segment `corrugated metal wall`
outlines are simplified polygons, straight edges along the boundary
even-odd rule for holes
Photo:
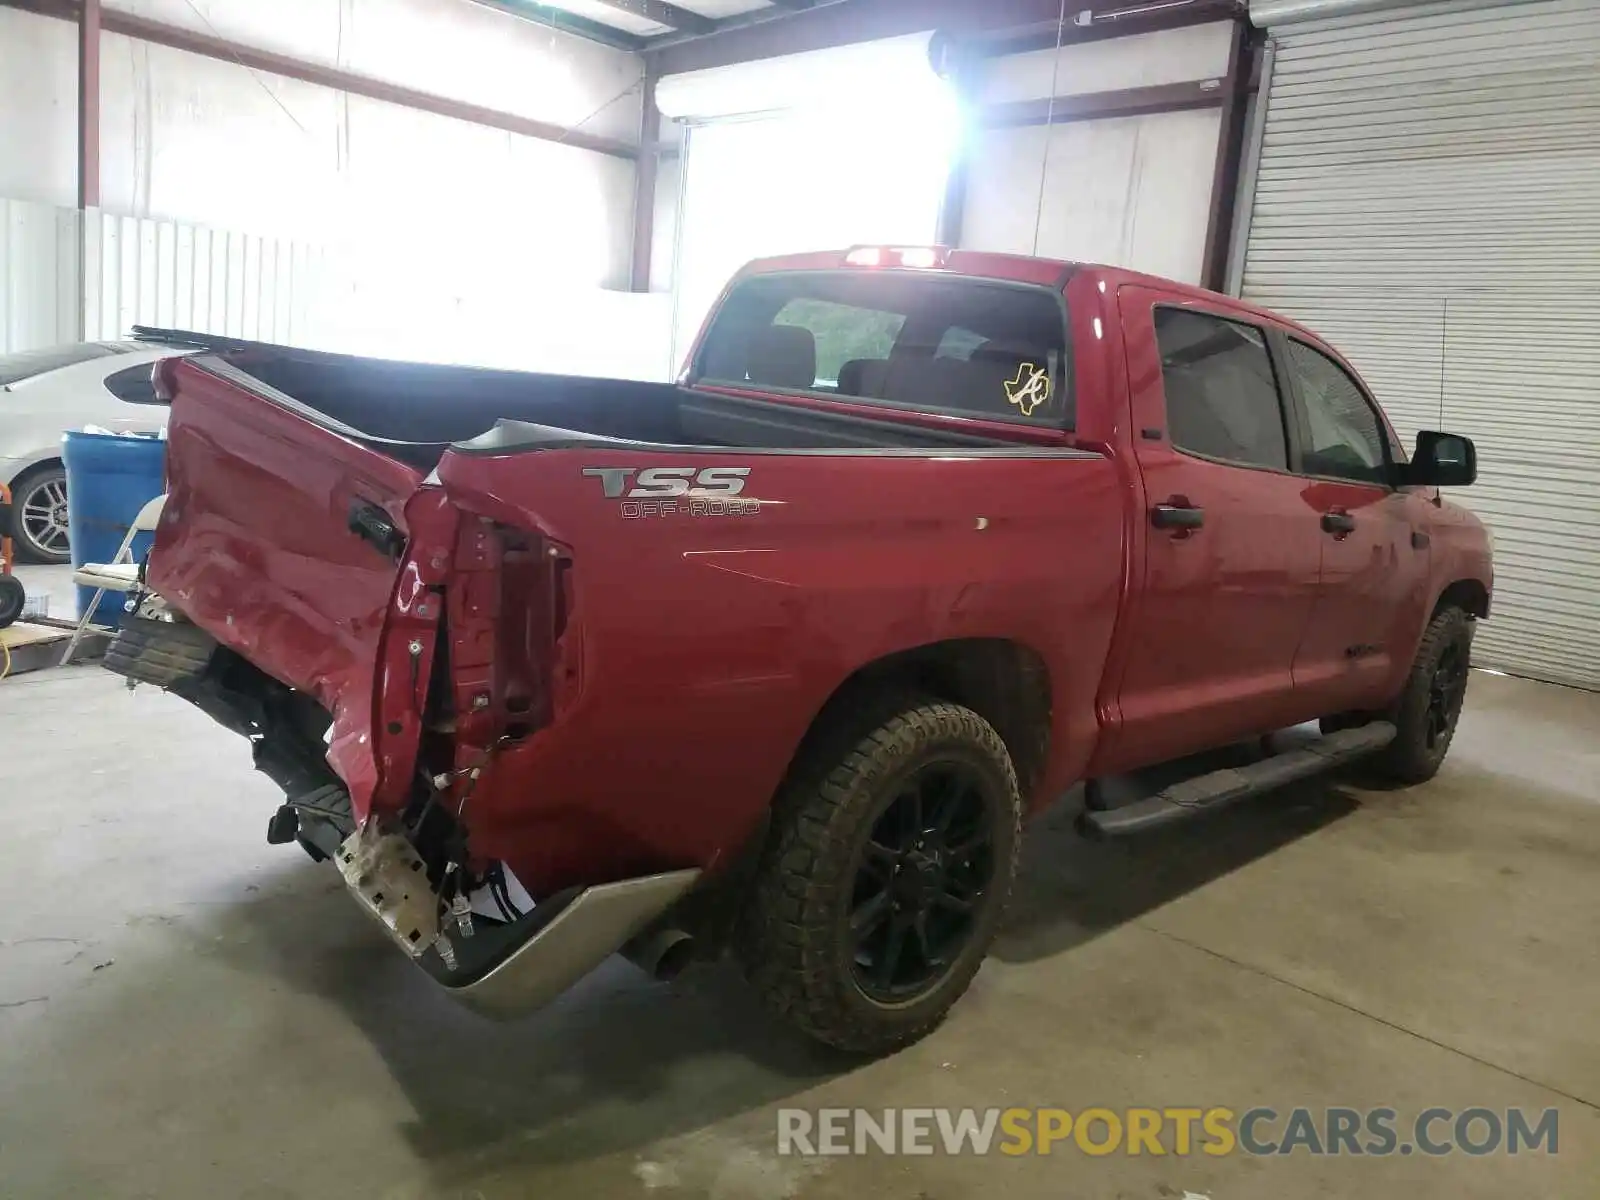
[[[86,271],[80,272],[79,215],[72,209],[0,199],[0,353],[80,340],[123,338],[135,324],[158,325],[265,341],[294,342],[310,336],[326,290],[327,253],[321,248],[302,243],[91,211],[87,216]]]
[[[78,340],[80,298],[78,269],[79,238],[76,212],[47,205],[0,198],[0,353],[33,348]]]
[[[1402,431],[1442,427],[1474,437],[1480,447],[1480,484],[1450,496],[1480,513],[1497,537],[1495,611],[1477,641],[1479,662],[1551,681],[1600,688],[1600,533],[1591,518],[1600,507],[1600,108],[1600,7],[1591,0],[1540,0],[1514,4],[1444,3],[1274,28],[1276,53],[1243,279],[1244,295],[1305,321],[1347,353]]]
[[[121,338],[136,324],[176,328],[263,341],[287,343],[308,335],[323,281],[324,250],[307,244],[168,222],[91,213],[86,284],[86,328],[90,338]]]

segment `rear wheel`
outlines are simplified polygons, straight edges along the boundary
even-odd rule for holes
[[[1440,769],[1452,741],[1465,698],[1469,677],[1473,624],[1467,613],[1451,606],[1436,613],[1425,631],[1404,690],[1390,714],[1398,729],[1395,739],[1373,762],[1383,775],[1404,783],[1419,783],[1432,778]]]
[[[11,532],[18,558],[25,562],[59,564],[70,561],[66,479],[64,468],[57,465],[33,469],[13,483],[12,528]]]
[[[882,724],[845,746],[819,747],[796,770],[777,807],[775,827],[740,930],[739,952],[747,973],[767,1004],[811,1036],[836,1047],[863,1053],[886,1053],[928,1034],[967,989],[992,940],[1016,870],[1021,811],[1018,783],[1006,748],[993,728],[975,713],[956,704],[912,702]]]

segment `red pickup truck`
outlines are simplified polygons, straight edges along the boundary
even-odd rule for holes
[[[978,971],[1011,887],[1024,819],[1085,781],[1084,831],[1109,837],[1167,824],[1356,757],[1402,782],[1430,778],[1446,754],[1465,693],[1473,621],[1488,616],[1492,579],[1486,530],[1437,491],[1475,479],[1475,449],[1465,437],[1422,432],[1409,456],[1355,372],[1311,330],[1235,299],[1123,270],[969,252],[883,247],[755,262],[729,284],[676,386],[375,361],[150,330],[146,337],[203,342],[206,352],[158,364],[155,387],[171,404],[168,500],[135,608],[106,659],[114,671],[170,689],[250,739],[256,765],[286,792],[267,834],[335,862],[356,898],[425,969],[469,1006],[500,1016],[530,1011],[618,950],[663,976],[695,958],[732,952],[764,998],[817,1039],[881,1053],[934,1026]],[[1321,734],[1118,807],[1107,807],[1102,779],[1320,719]]]

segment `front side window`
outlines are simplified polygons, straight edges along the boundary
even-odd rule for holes
[[[1158,307],[1154,313],[1171,441],[1175,447],[1209,458],[1248,466],[1287,469],[1288,456],[1282,404],[1264,334],[1259,328],[1190,309]]]
[[[1310,435],[1301,460],[1304,473],[1381,484],[1388,479],[1387,454],[1388,434],[1377,413],[1347,371],[1323,353],[1299,341],[1289,341],[1289,369],[1293,372],[1306,414]]]
[[[1047,289],[910,272],[858,271],[775,272],[739,282],[713,318],[695,367],[698,380],[782,390],[800,390],[899,408],[1072,428],[1072,397],[1064,312],[1060,295]]]

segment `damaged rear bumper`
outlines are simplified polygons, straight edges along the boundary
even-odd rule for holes
[[[693,887],[701,873],[696,868],[634,878],[582,889],[502,959],[469,982],[452,981],[431,956],[423,964],[457,1001],[484,1016],[504,1020],[524,1015],[550,1002],[657,920]]]
[[[107,654],[104,665],[133,682],[148,682],[187,699],[226,727],[251,738],[256,766],[284,789],[293,821],[286,826],[315,858],[334,858],[353,899],[386,930],[392,940],[465,1007],[502,1021],[530,1013],[556,997],[665,916],[697,883],[702,872],[692,868],[636,877],[558,893],[514,920],[469,922],[470,937],[459,924],[452,935],[419,855],[399,831],[380,832],[375,822],[356,830],[342,786],[320,756],[321,743],[295,724],[287,690],[273,683],[270,699],[256,668],[219,650],[212,637],[190,624],[129,616]]]

